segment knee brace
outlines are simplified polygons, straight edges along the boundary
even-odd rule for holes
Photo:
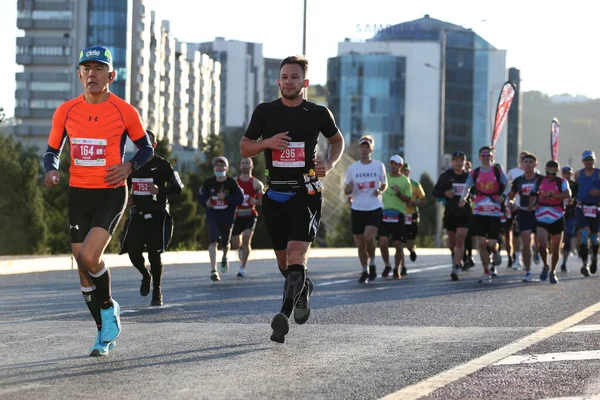
[[[590,236],[591,245],[594,246],[598,246],[599,242],[598,237],[598,233],[592,233]]]
[[[587,229],[581,229],[581,233],[580,244],[587,244],[588,240],[588,233]]]

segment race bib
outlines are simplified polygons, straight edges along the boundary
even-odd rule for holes
[[[531,191],[532,192],[534,184],[533,183],[529,183],[527,184],[523,184],[521,187],[521,193],[524,195],[530,195]]]
[[[452,187],[453,191],[453,194],[456,196],[461,196],[463,193],[466,186],[464,183],[453,183]]]
[[[144,196],[147,195],[151,195],[150,191],[150,187],[153,183],[153,178],[132,178],[132,191],[134,195],[140,195]]]
[[[374,190],[376,187],[376,182],[374,181],[370,181],[368,182],[360,182],[357,184],[358,188],[358,190],[363,191],[370,190]]]
[[[78,166],[106,166],[106,155],[107,139],[71,138],[71,151],[73,156],[74,164]]]
[[[274,167],[287,168],[292,168],[305,167],[305,142],[289,142],[288,148],[281,150],[272,150],[272,163]]]
[[[486,213],[495,213],[500,211],[499,207],[497,205],[493,204],[480,204],[476,206],[475,210],[479,212]]]
[[[383,222],[390,223],[398,223],[399,221],[399,216],[397,215],[393,216],[384,214],[382,220]]]
[[[218,210],[226,209],[228,205],[225,199],[221,200],[216,196],[212,196],[211,198],[212,208]]]
[[[242,207],[243,206],[250,206],[249,201],[250,196],[248,194],[244,194],[243,199]]]
[[[584,217],[595,218],[597,217],[597,210],[598,210],[597,206],[587,205],[583,205],[583,213]]]
[[[406,214],[405,217],[405,225],[412,225],[413,217],[413,215],[411,214]]]

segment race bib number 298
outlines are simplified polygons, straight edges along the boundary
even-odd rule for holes
[[[287,168],[296,168],[305,166],[305,142],[289,142],[288,148],[281,150],[272,150],[272,163],[274,167]]]

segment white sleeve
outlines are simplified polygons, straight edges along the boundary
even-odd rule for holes
[[[387,179],[387,175],[385,166],[383,163],[379,163],[381,164],[380,174],[381,176],[381,180],[380,180],[382,184],[386,184],[386,186],[388,182]]]

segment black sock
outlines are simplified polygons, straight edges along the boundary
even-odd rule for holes
[[[149,253],[148,256],[150,263],[151,268],[150,269],[153,281],[154,288],[157,288],[161,286],[163,267],[160,253],[156,252],[157,253]]]
[[[454,251],[451,251],[451,257],[453,261],[454,259],[454,254],[455,256]]]
[[[107,309],[113,306],[111,295],[111,279],[110,272],[108,268],[104,267],[101,272],[101,273],[94,277],[91,273],[89,273],[91,278],[94,283],[100,304],[102,309]]]
[[[279,269],[280,272],[284,278],[288,278],[286,277],[290,274],[290,270],[288,266],[288,269],[285,270]]]
[[[283,313],[289,318],[298,299],[304,287],[306,276],[306,267],[298,264],[288,266],[289,273],[284,282],[283,301],[281,313]]]
[[[586,244],[580,244],[579,250],[579,254],[584,264],[587,264],[588,258],[588,245]]]
[[[100,303],[96,291],[95,287],[89,288],[82,288],[83,289],[90,289],[88,290],[82,290],[83,297],[90,312],[96,323],[98,331],[100,331],[102,325],[100,311]]]

